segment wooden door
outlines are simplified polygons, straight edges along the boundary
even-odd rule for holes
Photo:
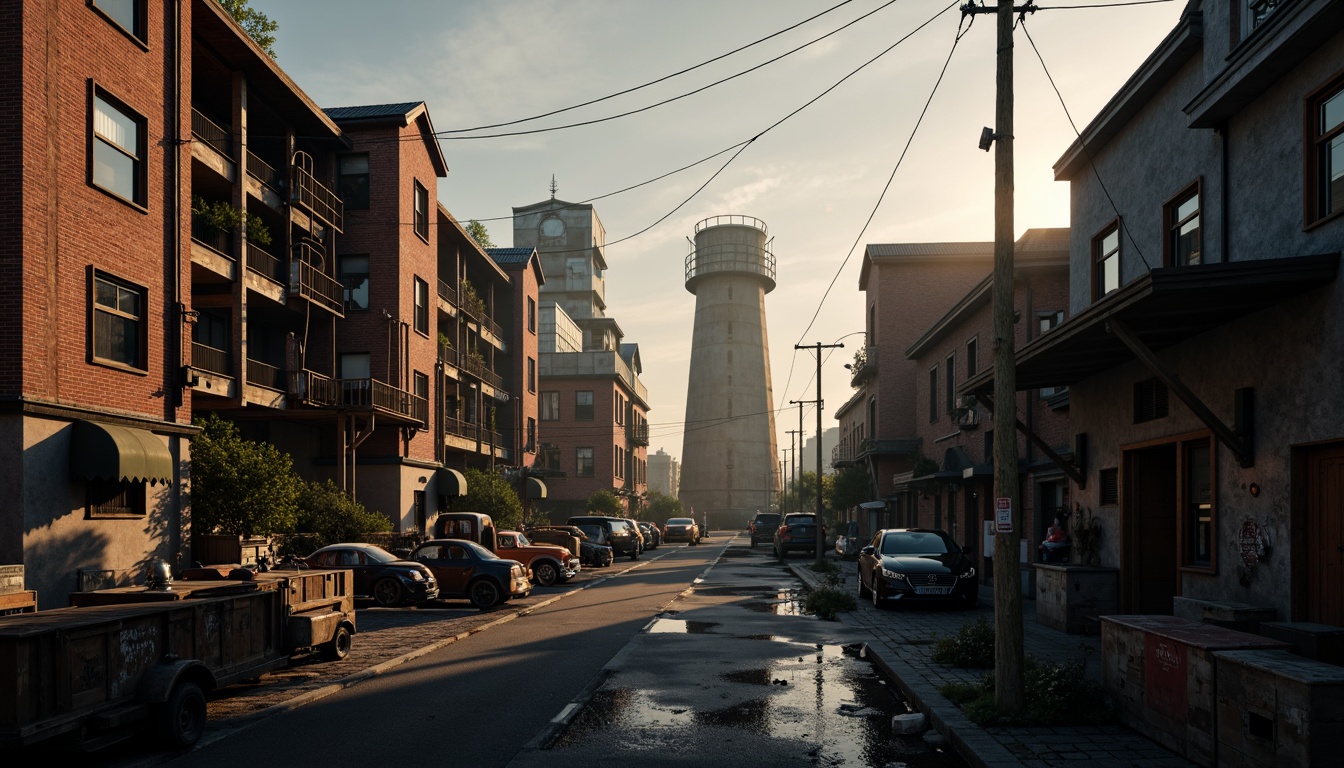
[[[1121,579],[1128,585],[1125,613],[1172,615],[1174,597],[1178,590],[1177,537],[1177,445],[1173,443],[1127,452],[1125,456],[1125,494],[1122,511],[1126,532],[1126,551]]]
[[[1307,532],[1306,588],[1308,603],[1307,621],[1338,626],[1344,625],[1344,579],[1340,578],[1344,564],[1344,446],[1336,445],[1312,450],[1308,459],[1306,520]]]

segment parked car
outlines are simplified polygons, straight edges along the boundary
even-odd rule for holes
[[[817,519],[814,513],[789,513],[784,516],[772,539],[775,557],[782,560],[792,551],[805,551],[814,555],[818,555],[817,536]],[[825,539],[825,532],[823,527],[821,538]]]
[[[456,539],[433,539],[418,546],[411,554],[410,559],[425,566],[432,571],[439,584],[439,599],[468,599],[478,608],[485,609],[502,603],[515,597],[527,597],[531,590],[530,575],[526,566],[515,560],[501,558],[476,542]]]
[[[759,543],[772,543],[774,534],[781,521],[780,513],[761,512],[756,514],[748,527],[750,535],[750,546],[754,548]]]
[[[595,567],[608,567],[614,562],[614,551],[607,537],[607,530],[604,526],[597,524],[585,524],[574,526],[563,526],[563,528],[572,528],[578,531],[584,537],[581,543],[581,563]]]
[[[606,544],[612,547],[614,556],[627,556],[632,560],[638,559],[642,544],[636,528],[626,519],[602,516],[575,516],[568,519],[567,524],[580,526],[593,525],[599,526]]]
[[[935,529],[885,529],[877,532],[869,545],[862,548],[858,557],[859,598],[871,597],[874,606],[883,607],[888,601],[911,602],[938,601],[953,602],[968,608],[975,607],[978,601],[978,586],[975,569],[966,555],[970,548],[958,546],[947,533]]]
[[[318,549],[303,560],[306,565],[315,568],[347,569],[353,572],[354,596],[373,598],[378,605],[385,607],[419,603],[438,598],[440,586],[431,570],[415,562],[399,558],[379,546],[363,543],[339,543]]]
[[[568,549],[561,546],[530,541],[526,535],[515,531],[501,530],[496,532],[497,544],[496,555],[516,560],[531,568],[533,583],[542,586],[551,586],[557,583],[567,581],[579,572],[580,565],[577,559],[572,557]]]
[[[634,519],[628,518],[622,518],[629,526],[633,533],[638,539],[639,551],[641,555],[648,547],[648,541],[641,527]]]
[[[699,527],[692,518],[685,517],[669,518],[663,528],[664,540],[669,542],[678,541],[683,541],[693,545],[699,544],[700,532]]]
[[[657,548],[662,542],[662,536],[661,531],[658,526],[654,523],[646,521],[639,521],[638,525],[645,538],[646,549],[652,550]]]
[[[560,527],[556,526],[546,526],[524,525],[523,532],[531,542],[549,544],[565,547],[574,558],[582,558],[581,542],[587,537],[584,533],[573,526]]]

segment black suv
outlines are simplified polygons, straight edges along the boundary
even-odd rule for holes
[[[595,525],[600,527],[605,537],[605,541],[599,542],[611,547],[615,556],[627,555],[631,560],[638,560],[642,547],[642,538],[632,523],[624,519],[604,516],[575,516],[567,520],[566,525],[583,526]]]
[[[774,534],[773,539],[774,554],[782,561],[791,551],[805,551],[815,555],[819,554],[816,541],[817,521],[816,515],[811,513],[791,513],[785,515],[781,524]],[[825,537],[824,527],[821,536]]]
[[[781,517],[780,513],[757,513],[755,517],[749,524],[750,544],[753,548],[759,543],[769,543],[773,542],[773,536],[780,523]]]

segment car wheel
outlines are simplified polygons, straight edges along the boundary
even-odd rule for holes
[[[633,561],[639,559],[640,552],[637,547],[630,552],[629,559]]]
[[[533,569],[536,582],[539,585],[548,587],[554,585],[559,579],[559,571],[555,564],[549,561],[542,561],[534,564]]]
[[[473,605],[479,609],[484,610],[502,602],[503,592],[495,582],[487,578],[481,578],[469,585],[469,598]]]
[[[352,637],[349,628],[341,623],[337,628],[331,640],[321,646],[321,651],[324,658],[331,661],[339,661],[345,659],[351,651]]]
[[[883,609],[885,607],[885,603],[879,591],[878,579],[875,573],[872,579],[872,585],[869,591],[872,599],[872,603],[875,608],[879,610]]]
[[[376,603],[383,607],[393,607],[399,605],[402,601],[402,588],[395,578],[386,577],[375,583],[373,590],[373,596]]]
[[[205,695],[198,684],[188,681],[180,681],[173,688],[167,701],[159,707],[157,714],[157,724],[161,738],[170,748],[179,749],[189,747],[196,743],[204,733],[207,717]]]
[[[862,568],[858,572],[858,593],[859,599],[863,599],[869,597],[869,588],[864,583],[862,577]]]

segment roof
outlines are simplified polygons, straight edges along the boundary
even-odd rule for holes
[[[1110,323],[1122,323],[1154,353],[1333,281],[1338,274],[1339,253],[1153,269],[1021,348],[1016,355],[1016,387],[1018,391],[1073,384],[1131,361],[1136,356],[1116,333],[1109,332]],[[989,394],[993,388],[993,369],[971,378],[958,388],[958,394]]]
[[[424,101],[415,101],[392,104],[370,105],[343,107],[324,108],[324,112],[333,120],[347,121],[352,120],[383,120],[393,118],[402,118],[404,123],[408,123],[412,117],[411,112],[423,105]]]
[[[936,242],[925,243],[868,244],[865,248],[863,260],[860,271],[859,290],[866,290],[869,276],[874,261],[935,261],[948,264],[962,262],[992,261],[994,250],[994,242]]]
[[[448,168],[431,122],[425,101],[372,105],[328,108],[324,110],[327,116],[336,122],[344,130],[350,131],[365,127],[377,127],[389,125],[405,128],[415,122],[427,148],[431,160],[439,177],[446,177]]]
[[[640,359],[639,348],[638,343],[621,343],[619,354],[634,371],[637,375],[642,373],[642,363]]]
[[[490,247],[483,250],[501,265],[511,264],[516,265],[526,264],[535,252],[535,248],[512,247],[504,248]]]

